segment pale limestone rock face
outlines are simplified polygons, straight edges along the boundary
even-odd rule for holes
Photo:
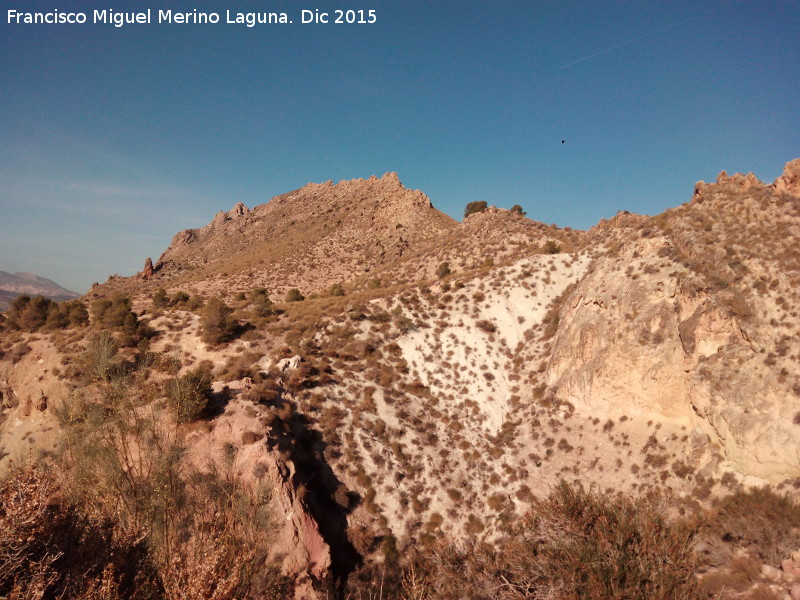
[[[678,286],[664,277],[632,280],[623,272],[613,272],[615,259],[603,259],[576,289],[561,315],[559,330],[548,367],[548,382],[568,401],[592,411],[607,410],[623,413],[627,410],[659,413],[672,418],[689,418],[691,413],[686,387],[683,383],[684,355],[677,332],[680,317],[676,313]]]
[[[662,239],[639,240],[618,257],[600,259],[590,274],[580,283],[564,307],[547,370],[547,381],[556,395],[581,409],[603,414],[649,413],[683,421],[693,430],[709,437],[708,455],[718,454],[715,460],[727,460],[738,472],[775,482],[800,475],[800,443],[791,417],[797,410],[795,398],[764,365],[763,356],[733,315],[688,272],[670,276],[664,270],[628,272],[618,265],[655,265],[658,248],[666,242]]]

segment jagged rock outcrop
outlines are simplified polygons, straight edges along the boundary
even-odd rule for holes
[[[720,185],[730,185],[742,191],[746,191],[756,186],[763,186],[764,184],[751,172],[746,174],[738,173],[728,176],[726,171],[722,170],[718,175],[715,182]]]
[[[783,194],[800,197],[800,158],[787,163],[784,168],[782,175],[778,177],[772,185],[776,194]]]
[[[151,279],[153,277],[154,271],[152,260],[149,256],[145,262],[143,270],[140,275],[142,279],[147,280]]]
[[[746,174],[736,173],[729,176],[723,169],[718,175],[714,184],[710,184],[702,181],[696,182],[694,190],[694,197],[706,195],[713,190],[721,190],[720,186],[728,186],[741,192],[745,192],[754,188],[763,188],[776,195],[800,196],[800,158],[787,162],[782,173],[772,184],[767,185],[756,177],[752,172]]]

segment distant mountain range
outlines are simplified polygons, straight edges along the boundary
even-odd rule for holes
[[[6,310],[14,299],[21,295],[26,294],[31,296],[40,295],[58,301],[68,300],[79,297],[81,294],[65,289],[52,280],[27,272],[8,273],[0,270],[0,310]]]

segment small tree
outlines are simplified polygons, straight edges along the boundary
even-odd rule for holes
[[[513,214],[517,214],[521,216],[525,216],[526,212],[524,211],[520,205],[516,204],[515,205],[511,207],[510,212]]]
[[[84,304],[79,301],[73,301],[66,304],[69,308],[68,314],[70,326],[83,326],[89,324],[89,314]]]
[[[47,319],[44,327],[51,330],[68,328],[69,324],[69,315],[70,307],[66,302],[60,305],[54,303],[49,309],[47,315]]]
[[[233,338],[238,324],[236,320],[231,317],[232,310],[219,298],[212,298],[208,302],[202,312],[201,321],[202,336],[204,341],[211,344],[217,344],[226,342]]]
[[[487,207],[487,201],[474,201],[467,204],[465,209],[464,216],[465,220],[470,215],[484,211]]]
[[[51,311],[58,310],[57,304],[51,300],[38,296],[32,297],[25,295],[21,295],[11,303],[8,313],[8,322],[10,326],[20,329],[24,331],[32,332],[37,330],[45,324]]]
[[[331,286],[330,291],[330,295],[333,296],[344,296],[345,292],[343,287],[341,283],[336,283]]]
[[[437,268],[436,273],[439,278],[442,278],[452,273],[451,272],[449,262],[446,261],[439,264]]]

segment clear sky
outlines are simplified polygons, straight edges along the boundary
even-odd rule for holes
[[[32,271],[79,292],[115,273],[130,275],[141,269],[146,256],[158,257],[178,230],[201,226],[240,200],[251,207],[312,181],[339,180],[397,171],[405,186],[426,192],[436,207],[460,220],[465,203],[479,199],[505,208],[520,203],[532,219],[585,229],[623,209],[652,215],[690,199],[695,180],[712,180],[720,170],[754,172],[760,179],[773,181],[787,161],[800,156],[800,2],[625,2],[417,0],[331,2],[326,0],[236,2],[152,0],[148,2],[3,0],[0,24],[0,271]],[[139,24],[121,26],[91,23],[94,9],[139,10],[158,9],[214,11],[222,16],[219,25]],[[300,24],[301,9],[332,11],[337,8],[375,9],[376,24]],[[89,22],[83,25],[7,24],[8,11],[85,11]],[[293,24],[244,26],[224,23],[229,6],[234,11],[286,11]]]

